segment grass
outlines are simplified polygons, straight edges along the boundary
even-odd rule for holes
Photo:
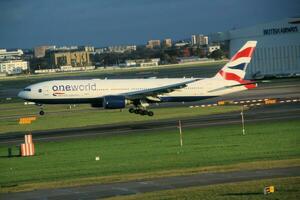
[[[283,161],[270,166],[300,165],[299,133],[300,131],[299,120],[274,123],[259,123],[247,125],[247,135],[241,135],[240,126],[234,125],[213,127],[197,129],[183,129],[184,143],[183,149],[179,147],[178,130],[150,132],[144,132],[133,134],[109,136],[101,136],[56,142],[39,142],[35,143],[37,155],[33,157],[22,158],[18,157],[6,158],[7,149],[0,146],[0,184],[3,191],[25,190],[39,188],[75,185],[124,180],[191,173],[198,172],[211,166],[219,167],[222,169],[229,165],[235,165],[241,163],[258,162],[293,159],[289,162]],[[100,161],[95,161],[95,156],[100,156]],[[16,185],[10,189],[5,187],[10,185]],[[265,162],[262,166],[269,166]],[[253,167],[261,165],[256,163]]]
[[[109,200],[120,200],[118,199],[127,200],[145,199],[154,200],[158,199],[161,200],[181,199],[198,200],[239,200],[243,199],[252,200],[262,199],[275,200],[295,200],[299,199],[300,193],[300,177],[290,177],[288,178],[278,178],[244,182],[223,184],[214,185],[210,186],[198,187],[191,187],[182,189],[170,190],[133,195],[128,196],[124,196],[109,198]],[[275,186],[275,193],[270,194],[266,195],[263,194],[263,187],[272,185]]]
[[[180,117],[188,117],[213,114],[230,112],[240,110],[238,106],[219,107],[209,108],[193,108],[193,109],[186,107],[152,109],[156,114],[152,117],[130,114],[125,108],[123,112],[119,110],[107,110],[92,108],[88,105],[79,105],[71,110],[65,105],[50,105],[45,107],[46,116],[36,116],[39,118],[30,125],[24,125],[22,126],[18,124],[18,119],[23,116],[37,115],[39,108],[34,105],[29,105],[25,106],[21,103],[12,103],[10,104],[6,104],[0,105],[0,109],[3,109],[3,112],[0,112],[0,134],[11,132],[20,132],[25,130],[29,131],[42,130],[77,127],[118,123],[132,122],[178,118],[178,113],[180,113]],[[59,114],[60,120],[56,120]]]

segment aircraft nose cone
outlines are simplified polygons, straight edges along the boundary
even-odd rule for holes
[[[26,92],[23,91],[19,92],[17,96],[20,98],[25,99],[26,97],[25,93]]]

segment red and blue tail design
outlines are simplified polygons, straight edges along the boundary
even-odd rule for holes
[[[244,80],[246,72],[247,66],[250,62],[255,48],[257,43],[257,41],[248,41],[230,60],[218,73],[216,76],[217,77],[221,78],[228,81],[232,81],[240,84],[245,86],[248,89],[255,88],[256,84],[250,82],[252,81]]]

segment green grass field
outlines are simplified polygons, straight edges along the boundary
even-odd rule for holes
[[[22,103],[11,103],[9,104],[1,104],[0,108],[3,112],[0,112],[0,133],[16,132],[40,130],[44,130],[64,128],[79,127],[94,125],[98,125],[118,123],[132,122],[178,118],[180,112],[180,117],[189,117],[230,112],[241,109],[237,106],[220,107],[208,108],[198,108],[178,107],[154,109],[155,115],[152,117],[130,114],[126,108],[121,112],[118,110],[107,110],[92,108],[88,105],[77,105],[75,108],[69,109],[67,105],[47,105],[45,108],[46,115],[42,116],[37,115],[39,108],[34,105],[28,105],[26,106]],[[31,116],[33,115],[39,118],[30,125],[19,125],[17,120],[21,117]],[[59,120],[56,119],[59,114]]]
[[[111,198],[107,198],[110,200],[135,200],[139,199],[158,200],[184,199],[195,200],[239,200],[243,199],[252,200],[262,199],[275,200],[295,200],[299,199],[300,195],[300,177],[291,177],[289,178],[282,178],[268,179],[255,181],[241,182],[237,183],[221,184],[209,186],[199,187],[193,187],[181,189],[147,193],[127,196],[123,196]],[[275,193],[270,194],[266,195],[263,194],[263,187],[272,185],[275,186]]]
[[[184,143],[183,149],[179,147],[179,135],[176,129],[167,131],[145,132],[125,135],[105,136],[100,136],[92,138],[84,138],[55,142],[36,142],[36,156],[24,158],[19,157],[7,158],[7,147],[0,147],[0,183],[2,191],[9,191],[47,187],[54,187],[96,183],[101,182],[145,178],[170,175],[177,175],[198,172],[211,166],[218,166],[222,169],[226,169],[226,166],[252,162],[252,167],[260,167],[259,162],[268,162],[263,165],[273,167],[277,164],[272,164],[271,160],[281,160],[294,159],[286,166],[300,165],[299,160],[300,152],[299,143],[300,135],[299,120],[272,123],[247,124],[247,135],[241,135],[241,129],[239,125],[233,125],[194,129],[183,129]],[[95,161],[95,156],[100,156],[100,161]],[[7,187],[11,185],[16,187]]]

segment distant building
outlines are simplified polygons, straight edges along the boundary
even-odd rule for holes
[[[102,48],[96,48],[94,51],[95,54],[102,54],[108,52],[108,48],[106,47]]]
[[[55,47],[54,51],[55,50],[56,51],[65,51],[78,50],[79,49],[78,46],[61,46],[59,47]]]
[[[209,41],[208,40],[208,36],[204,36],[203,39],[203,41],[204,45],[208,45]]]
[[[174,46],[177,47],[181,47],[189,45],[189,43],[188,42],[180,41],[181,42],[176,42]]]
[[[123,66],[129,67],[133,67],[135,66],[140,67],[157,66],[159,65],[160,59],[158,58],[154,58],[152,59],[141,59],[131,60],[127,60],[125,61],[125,65]]]
[[[172,40],[169,38],[167,38],[163,40],[162,46],[166,48],[172,47]]]
[[[48,69],[34,70],[35,75],[36,74],[45,74],[49,73],[66,72],[83,71],[94,70],[95,68],[95,66],[90,66],[78,67],[66,66],[62,66],[59,68],[52,69]]]
[[[33,59],[34,55],[34,50],[32,49],[22,49],[23,53],[22,58],[22,60],[26,60],[27,61],[31,59]]]
[[[208,46],[204,49],[208,52],[206,53],[211,53],[216,50],[220,49],[220,45],[210,45]]]
[[[27,70],[28,68],[28,62],[20,60],[7,60],[3,61],[0,61],[0,73],[5,73],[9,75],[18,74],[22,73],[22,72]]]
[[[34,48],[34,57],[37,58],[41,58],[45,57],[46,51],[49,50],[55,50],[56,47],[52,45],[53,46],[46,45],[42,45],[44,46],[38,46]]]
[[[121,45],[119,46],[111,46],[107,47],[107,51],[110,53],[120,53],[129,52],[136,51],[136,47],[137,49],[136,45]]]
[[[196,56],[193,56],[189,57],[178,57],[175,59],[179,62],[177,63],[188,63],[193,62],[206,61],[210,59],[206,58],[200,58]]]
[[[15,51],[8,51],[5,49],[0,49],[0,59],[21,59],[19,58],[23,55],[23,51],[20,49],[19,49]]]
[[[57,67],[66,66],[71,66],[75,67],[88,66],[91,64],[90,61],[90,52],[84,51],[68,51],[66,52],[51,52],[50,56],[52,65]]]
[[[191,38],[191,43],[192,45],[196,45],[197,43],[196,39],[196,35],[192,35]]]
[[[74,51],[78,50],[79,51],[94,52],[94,47],[92,46],[79,46],[81,47],[75,46],[62,46],[58,47],[54,45],[44,45],[42,46],[38,46],[34,48],[34,57],[37,58],[42,58],[46,56],[47,51],[56,51],[54,52],[63,51]]]
[[[128,67],[136,67],[137,65],[137,64],[136,60],[126,60],[124,65],[123,66]],[[122,66],[122,64],[120,65]]]
[[[208,36],[206,36],[199,34],[201,35],[192,35],[191,38],[191,43],[192,45],[196,45],[200,46],[203,45],[207,45],[208,43]]]
[[[94,48],[95,50],[94,46],[81,46],[77,48],[79,49],[77,50],[80,50],[88,52],[94,52]]]
[[[149,40],[147,43],[146,48],[151,48],[149,49],[156,48],[160,48],[161,47],[161,43],[160,40]]]

